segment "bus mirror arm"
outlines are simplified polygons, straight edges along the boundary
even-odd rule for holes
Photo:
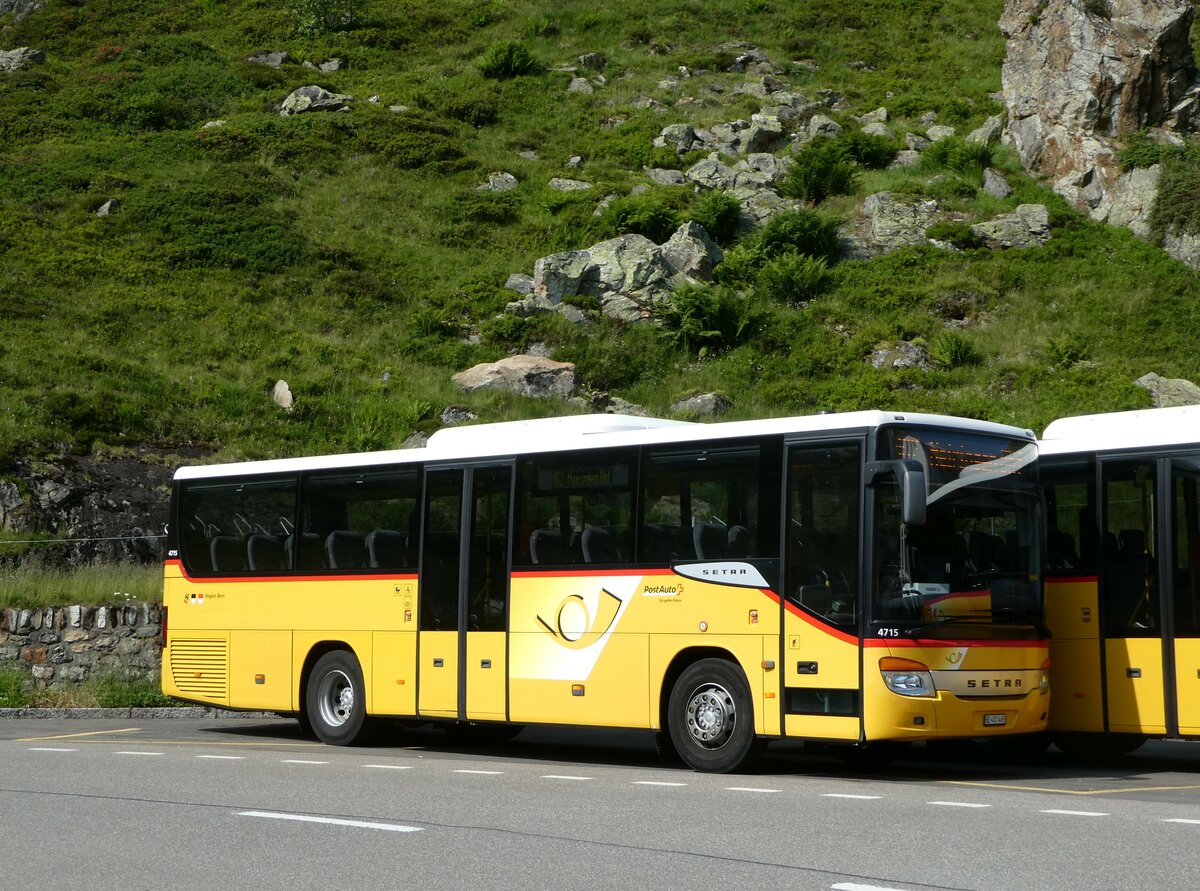
[[[892,475],[898,480],[900,488],[902,520],[906,526],[919,526],[925,524],[927,503],[926,499],[927,487],[924,469],[918,461],[911,459],[895,459],[869,462],[866,466],[866,486],[874,485],[881,476]]]

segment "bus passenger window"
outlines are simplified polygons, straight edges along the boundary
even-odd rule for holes
[[[579,455],[543,455],[522,462],[518,486],[517,532],[514,544],[515,565],[546,567],[592,564],[608,565],[628,563],[632,556],[632,538],[634,458],[632,451],[590,452]]]
[[[220,481],[198,480],[184,482],[179,503],[180,549],[185,568],[195,574],[218,573],[233,574],[278,572],[288,567],[284,543],[293,530],[296,511],[296,477],[289,476],[265,479],[224,480]]]
[[[703,448],[660,450],[649,453],[646,458],[642,494],[642,523],[638,530],[638,560],[644,563],[668,563],[674,560],[718,560],[743,559],[760,556],[757,531],[764,525],[759,502],[760,468],[760,446],[756,443]]]
[[[358,571],[365,569],[380,569],[416,572],[420,484],[418,467],[314,474],[305,477],[303,486],[300,537],[284,543],[287,550],[296,552],[297,568],[308,570]]]

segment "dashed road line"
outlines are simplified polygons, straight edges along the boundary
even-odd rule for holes
[[[59,747],[29,747],[27,751],[46,752],[78,752],[79,750],[75,748]]]
[[[1055,815],[1090,817],[1103,817],[1112,816],[1109,813],[1052,809],[1040,811],[1041,813]]]
[[[681,782],[651,781],[632,781],[631,784],[638,785],[660,787],[686,787],[689,783]]]
[[[1200,789],[1200,784],[1174,785],[1139,787],[1125,787],[1109,789],[1076,790],[1053,787],[1046,787],[1017,784],[1008,784],[973,781],[949,781],[942,781],[948,785],[1028,792],[1034,792],[1082,796],[1091,796],[1169,791],[1184,791]]]
[[[727,791],[758,793],[777,793],[781,791],[780,789],[765,788],[757,787],[725,787]]]
[[[282,759],[279,763],[290,764],[319,765],[325,765],[329,763],[328,761],[318,760],[288,759]]]
[[[457,769],[452,772],[461,774],[482,775],[502,775],[503,771],[468,769]]]
[[[197,759],[212,760],[244,760],[244,756],[222,755],[203,754],[195,756]]]
[[[847,882],[845,883],[838,883],[831,886],[832,891],[902,891],[902,889],[897,889],[886,886],[878,886]]]
[[[408,770],[413,769],[411,765],[374,764],[367,764],[362,766],[367,769],[401,770]]]
[[[989,808],[993,805],[980,803],[945,801],[931,801],[926,804],[937,806],[968,808],[980,809],[985,808]]]
[[[544,775],[540,778],[547,779],[573,781],[590,781],[594,777],[571,775]]]
[[[164,752],[146,751],[124,750],[122,751],[117,751],[113,754],[132,756],[162,756]]]
[[[1200,825],[1200,820],[1192,819],[1174,818],[1172,819],[1164,819],[1162,822],[1194,825]]]
[[[238,812],[238,816],[330,825],[344,827],[370,829],[397,832],[420,832],[423,828],[413,826],[336,818],[319,817],[307,815],[254,811]]]
[[[875,795],[836,793],[825,793],[821,797],[840,799],[859,800],[880,800],[884,796]]]

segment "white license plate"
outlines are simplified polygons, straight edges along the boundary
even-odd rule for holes
[[[1007,715],[1002,713],[1000,714],[985,714],[983,717],[983,726],[1005,726],[1007,722]]]

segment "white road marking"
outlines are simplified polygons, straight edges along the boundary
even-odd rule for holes
[[[144,751],[116,751],[115,754],[120,755],[145,756],[161,756],[166,754],[162,752]]]
[[[864,800],[879,800],[883,796],[871,795],[832,793],[828,793],[821,796],[824,797],[841,799]]]
[[[60,747],[30,747],[27,751],[48,752],[77,752],[79,749]]]
[[[196,759],[217,760],[244,760],[244,756],[222,755],[213,755],[197,755]]]
[[[321,765],[329,764],[329,761],[313,760],[289,759],[283,759],[279,763],[292,764]]]
[[[1053,809],[1040,811],[1042,813],[1056,815],[1083,816],[1086,817],[1103,817],[1110,816],[1110,813],[1067,810],[1058,810]]]
[[[835,891],[901,891],[901,889],[896,889],[884,886],[877,886],[854,883],[838,883],[830,887]]]
[[[504,773],[501,771],[483,770],[463,769],[458,769],[453,772],[462,774],[483,775],[500,775]]]
[[[1162,822],[1196,825],[1200,825],[1200,820],[1192,819],[1175,818],[1173,819],[1166,819]]]
[[[632,784],[637,785],[664,787],[684,787],[689,784],[682,782],[647,781],[633,781]]]
[[[747,787],[726,787],[726,791],[748,792],[755,793],[776,793],[782,791],[778,789]]]
[[[970,808],[990,808],[990,804],[964,802],[944,801],[931,801],[926,803],[930,805],[951,807]]]
[[[393,770],[404,770],[413,769],[411,765],[372,764],[363,765],[364,768]]]
[[[422,831],[422,827],[364,821],[319,817],[304,815],[256,811],[238,812],[242,816],[289,821],[389,831],[396,832],[415,832]]]
[[[582,781],[589,781],[593,779],[592,777],[567,775],[544,775],[540,778],[548,779]]]

